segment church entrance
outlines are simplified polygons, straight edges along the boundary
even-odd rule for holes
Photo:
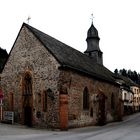
[[[32,113],[33,109],[32,105],[33,107],[32,100],[33,102],[32,95],[32,79],[30,75],[28,74],[26,74],[24,78],[23,89],[23,96],[22,100],[23,98],[23,104],[22,102],[23,106],[23,124],[28,126],[31,127],[32,125],[32,115],[33,117]]]
[[[99,94],[98,97],[98,116],[97,114],[98,118],[98,125],[104,125],[106,121],[105,107],[105,100],[106,98],[104,94]]]
[[[24,108],[24,125],[26,125],[30,127],[32,126],[32,108],[27,106],[25,107]]]

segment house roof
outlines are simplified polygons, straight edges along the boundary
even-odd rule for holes
[[[106,80],[104,81],[110,82],[114,84],[118,84],[115,81],[115,79],[112,72],[102,65],[95,63],[93,58],[90,57],[71,47],[50,36],[29,25],[25,23],[24,22],[21,28],[21,30],[23,26],[27,27],[36,37],[44,46],[57,60],[60,64],[62,69],[63,68],[69,68],[83,73],[101,80]]]
[[[122,84],[124,84],[128,86],[134,86],[139,87],[139,85],[134,82],[128,77],[122,75],[116,74],[115,75],[115,79],[118,79],[123,80]]]

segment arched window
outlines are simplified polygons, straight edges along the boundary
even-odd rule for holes
[[[90,117],[93,117],[93,108],[91,108],[90,111]]]
[[[47,93],[48,97],[52,100],[54,100],[54,94],[50,88],[48,90],[47,88]]]
[[[48,108],[48,101],[50,98],[52,102],[54,100],[54,96],[53,92],[50,88],[46,90],[43,92],[43,111],[46,112],[47,112]]]
[[[32,79],[30,75],[28,74],[27,73],[24,79],[25,83],[24,88],[24,93],[23,94],[27,96],[32,95]]]
[[[114,94],[112,92],[111,99],[111,109],[113,109],[114,111],[115,107],[115,101]]]
[[[47,111],[47,107],[48,101],[47,91],[44,91],[43,96],[43,111],[46,112]]]
[[[10,111],[13,111],[14,109],[14,97],[13,93],[11,93],[9,94],[10,106]]]
[[[83,92],[83,108],[84,110],[88,110],[89,108],[89,95],[87,87],[86,86]]]

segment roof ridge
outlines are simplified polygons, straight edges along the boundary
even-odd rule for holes
[[[28,28],[29,26],[29,29],[33,29],[32,28],[39,31],[40,32],[41,32],[47,36],[49,36],[51,38],[56,40],[60,43],[61,43],[66,46],[84,55],[82,52],[74,48],[69,45],[68,45],[65,43],[64,43],[61,41],[57,39],[56,38],[49,35],[42,31],[37,29],[38,28],[35,28],[32,26],[28,24],[24,23],[22,24],[24,25]],[[88,57],[88,56],[87,55],[87,57]]]

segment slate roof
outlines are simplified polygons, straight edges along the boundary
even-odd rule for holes
[[[122,75],[116,74],[115,75],[115,79],[120,79],[124,81],[125,82],[121,84],[125,84],[127,86],[133,86],[140,87],[139,85],[134,82],[128,77]]]
[[[70,68],[77,71],[84,73],[99,79],[102,80],[103,80],[116,84],[115,79],[114,77],[113,79],[113,73],[105,67],[102,65],[95,63],[93,59],[86,55],[67,45],[48,35],[42,32],[27,24],[23,23],[23,26],[26,26],[39,40],[50,52],[58,61],[61,65],[61,67],[66,68]]]
[[[92,22],[90,29],[89,27],[89,29],[87,33],[87,38],[92,38],[97,37],[99,40],[98,32],[96,28],[94,26]]]

